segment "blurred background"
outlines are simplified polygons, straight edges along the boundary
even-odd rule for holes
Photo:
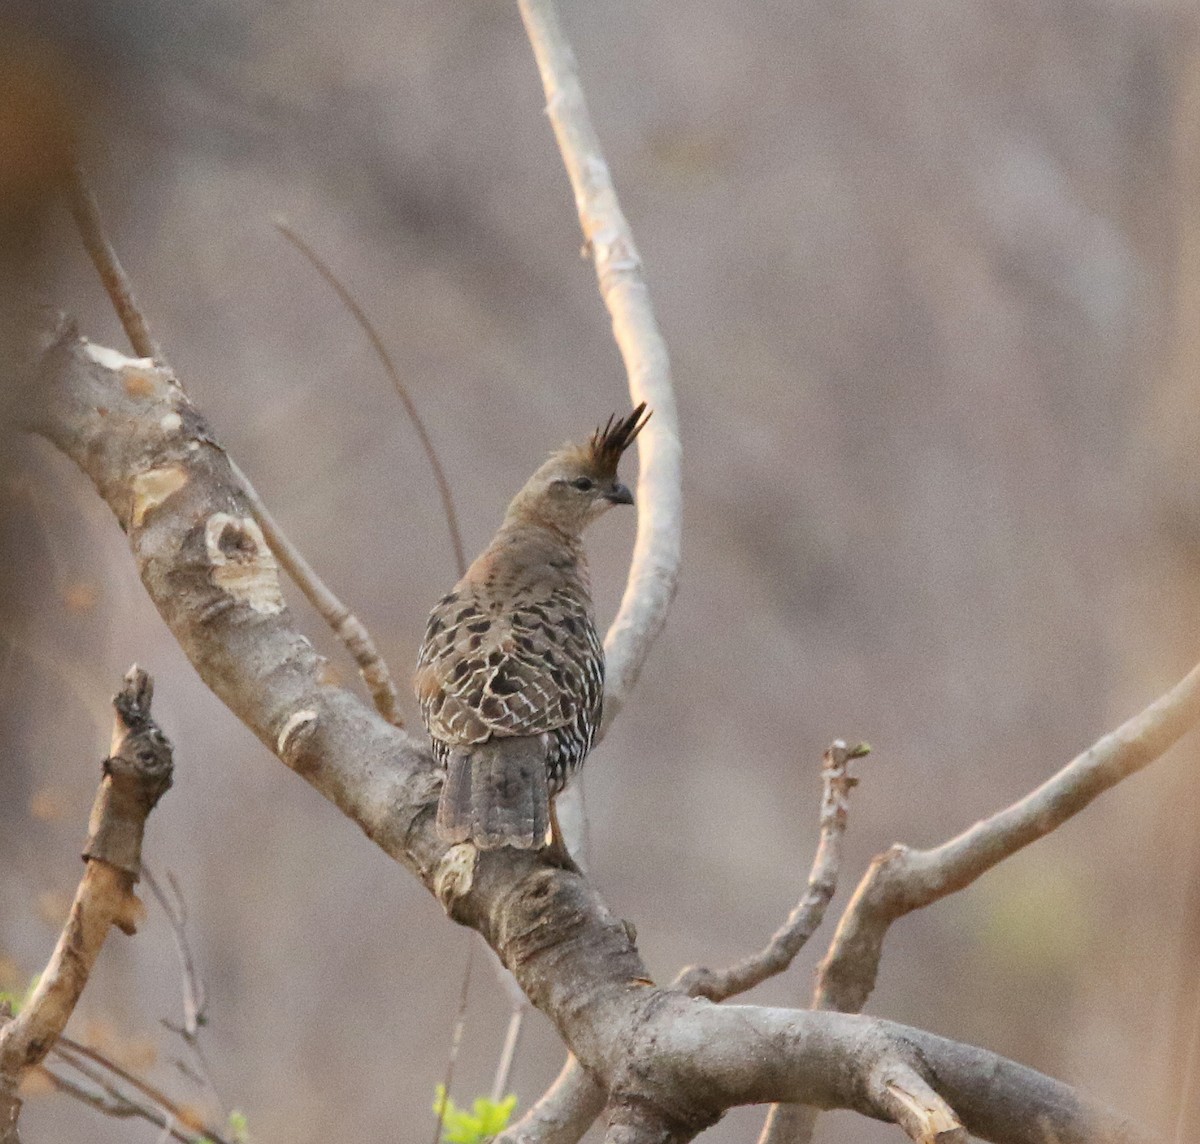
[[[872,856],[895,841],[933,845],[1021,795],[1177,679],[1200,652],[1200,16],[1189,0],[831,0],[788,2],[566,0],[562,12],[673,356],[685,446],[686,558],[679,598],[633,700],[586,770],[593,877],[662,979],[687,962],[725,963],[762,944],[796,901],[815,845],[820,753],[833,737],[869,740],[836,910]],[[427,610],[456,578],[437,497],[414,433],[358,328],[270,222],[283,212],[354,289],[379,327],[431,429],[457,497],[469,551],[487,542],[509,496],[547,451],[629,403],[515,5],[466,0],[7,2],[0,10],[1,337],[26,297],[62,306],[94,340],[128,348],[61,206],[46,191],[64,161],[71,116],[112,232],[153,326],[189,391],[296,542],[370,627],[405,691]],[[155,674],[157,716],[177,745],[176,783],[149,824],[148,861],[179,879],[210,1004],[207,1049],[224,1102],[244,1110],[256,1141],[428,1140],[469,939],[410,878],[251,738],[198,681],[142,592],[119,530],[84,479],[42,441],[5,439],[0,490],[0,988],[21,987],[46,960],[80,871],[77,857],[109,732],[109,697],[134,659]],[[1175,1126],[1200,975],[1200,739],[1195,738],[966,892],[896,925],[869,1011],[984,1045],[1086,1088],[1163,1131]],[[184,1096],[195,1093],[172,1063],[183,1047],[159,1022],[181,1016],[170,927],[155,909],[136,940],[114,934],[71,1026]],[[506,998],[480,959],[454,1094],[487,1092],[508,1013]],[[29,1140],[155,1141],[159,1134],[51,1096],[31,1098],[24,1121]],[[633,536],[633,514],[611,513],[590,536],[601,617],[614,614]],[[563,1051],[545,1019],[532,1015],[511,1084],[526,1108],[558,1070]],[[804,1004],[829,928],[750,1001]],[[822,1142],[896,1140],[897,1130],[842,1114],[821,1120]],[[288,591],[306,631],[351,678],[353,667],[296,593]],[[710,1131],[713,1143],[754,1140],[762,1112],[749,1108]],[[1195,1078],[1181,1138],[1200,1132]]]

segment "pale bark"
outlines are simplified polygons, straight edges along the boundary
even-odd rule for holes
[[[846,1014],[714,1005],[650,983],[627,924],[614,917],[582,876],[546,865],[539,853],[444,846],[432,828],[440,777],[424,743],[390,724],[333,684],[324,661],[295,627],[280,590],[277,570],[225,454],[174,378],[152,364],[89,345],[62,321],[41,347],[18,408],[28,425],[53,441],[85,471],[125,528],[143,585],[202,678],[278,757],[358,823],[365,833],[434,892],[454,919],[479,931],[514,974],[530,1000],[550,1017],[581,1064],[609,1093],[609,1106],[619,1122],[632,1109],[669,1130],[669,1140],[686,1140],[736,1104],[785,1101],[852,1109],[871,1117],[893,1119],[895,1106],[869,1082],[883,1070],[904,1065],[923,1079],[977,1137],[1008,1142],[1145,1140],[1139,1129],[1061,1084],[993,1054],[887,1022]]]

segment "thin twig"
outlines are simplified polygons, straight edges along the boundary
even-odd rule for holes
[[[1183,1144],[1191,1104],[1196,1087],[1197,1072],[1200,1065],[1200,989],[1196,990],[1191,1015],[1189,1040],[1185,1058],[1182,1084],[1179,1099],[1179,1104],[1173,1136],[1173,1144]]]
[[[189,1135],[177,1128],[172,1117],[158,1109],[129,1099],[122,1094],[107,1096],[93,1092],[64,1078],[43,1065],[37,1068],[37,1073],[48,1081],[58,1092],[71,1097],[108,1116],[121,1119],[140,1118],[161,1128],[172,1138],[184,1144],[194,1144],[205,1139],[205,1134]]]
[[[438,1105],[437,1120],[432,1144],[437,1144],[440,1139],[447,1105],[449,1101],[457,1060],[461,1045],[465,1024],[465,1019],[475,955],[476,943],[473,937],[468,942],[468,952],[460,990],[455,1022],[442,1085],[442,1098]]]
[[[191,1120],[180,1105],[160,1089],[129,1071],[101,1051],[65,1036],[60,1035],[52,1051],[53,1054],[108,1091],[122,1095],[102,1075],[83,1061],[89,1062],[109,1072],[133,1088],[148,1100],[170,1114],[178,1120],[186,1123]],[[204,1125],[202,1135],[209,1137],[216,1144],[229,1144],[219,1132],[210,1125]]]
[[[381,716],[397,726],[402,725],[397,708],[397,693],[389,670],[365,626],[324,583],[279,526],[241,468],[227,454],[227,458],[267,542],[282,567],[350,652]],[[153,359],[165,369],[174,374],[135,298],[129,279],[105,231],[98,206],[82,171],[76,166],[66,180],[66,191],[80,235],[136,354]]]
[[[151,358],[169,368],[161,348],[153,337],[144,315],[136,301],[131,283],[106,233],[95,197],[81,169],[74,165],[65,181],[65,190],[71,212],[85,247],[134,350],[140,357]]]
[[[439,492],[459,577],[464,575],[467,567],[457,514],[448,480],[426,427],[378,331],[349,289],[330,267],[283,217],[275,217],[274,224],[279,233],[301,253],[332,288],[344,306],[362,329],[393,385],[417,434],[432,470]]]
[[[511,1072],[520,1040],[528,1004],[515,1003],[511,1009],[505,1037],[494,1078],[491,1095],[493,1102],[500,1102],[507,1094]]]
[[[680,568],[682,511],[681,448],[668,353],[655,318],[632,231],[621,209],[603,152],[589,115],[572,49],[560,25],[553,0],[519,0],[520,13],[537,62],[546,99],[546,108],[573,191],[586,248],[593,260],[601,294],[611,317],[614,336],[623,358],[634,405],[645,400],[654,414],[638,441],[640,463],[637,536],[625,593],[605,640],[606,668],[603,733],[631,693],[674,597]]]
[[[196,1117],[188,1115],[180,1105],[157,1088],[123,1068],[105,1054],[61,1036],[52,1050],[53,1055],[95,1084],[111,1098],[141,1108],[146,1107],[123,1092],[104,1073],[110,1073],[132,1087],[150,1102],[164,1117],[168,1116],[179,1123],[195,1123]],[[219,1131],[205,1122],[198,1127],[199,1138],[206,1138],[214,1144],[230,1144]]]
[[[837,740],[824,752],[822,769],[823,791],[820,816],[820,837],[804,894],[783,925],[771,938],[765,948],[720,971],[693,966],[682,971],[673,984],[693,996],[702,996],[718,1002],[746,991],[770,977],[786,970],[807,941],[820,925],[836,887],[847,817],[850,791],[858,782],[848,774],[848,762],[865,756],[871,749],[864,743],[849,749],[844,741]]]
[[[198,1079],[209,1091],[220,1108],[225,1107],[215,1083],[199,1035],[206,1022],[206,995],[203,983],[196,968],[187,933],[187,914],[186,903],[174,874],[168,871],[167,878],[174,900],[169,898],[149,868],[143,868],[143,877],[167,918],[172,930],[180,965],[184,1016],[182,1025],[178,1026],[164,1020],[163,1024],[182,1038],[194,1057],[199,1070]]]

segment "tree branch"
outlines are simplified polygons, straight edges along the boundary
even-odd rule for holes
[[[825,959],[819,967],[813,998],[813,1008],[859,1013],[875,987],[887,930],[901,917],[964,888],[1005,859],[1058,828],[1104,792],[1157,759],[1200,721],[1200,664],[1179,683],[1113,732],[1107,733],[1030,794],[937,847],[925,851],[897,845],[874,859],[842,916]],[[773,1109],[761,1137],[762,1144],[808,1144],[817,1113],[810,1109]]]
[[[640,465],[637,536],[625,594],[605,640],[606,678],[603,731],[615,717],[633,689],[674,596],[679,575],[682,516],[681,449],[668,352],[655,319],[633,235],[621,209],[598,138],[590,120],[573,53],[557,17],[553,0],[519,0],[520,12],[534,52],[546,99],[546,108],[574,194],[586,249],[592,257],[601,294],[612,319],[613,332],[624,361],[633,403],[647,402],[654,416],[638,439]]]
[[[819,972],[814,1000],[816,1007],[859,1012],[874,988],[887,929],[896,919],[964,888],[1005,859],[1053,831],[1117,783],[1160,757],[1200,720],[1200,665],[1196,666],[1182,681],[1116,730],[1105,735],[1030,794],[932,850],[916,850],[898,844],[874,860],[847,907]]]
[[[843,740],[836,740],[823,755],[823,793],[820,815],[820,838],[809,876],[805,893],[782,927],[773,935],[765,948],[721,971],[697,967],[685,968],[673,984],[693,996],[701,996],[719,1002],[746,991],[770,977],[786,970],[820,924],[836,887],[848,810],[849,792],[858,782],[848,774],[848,762],[865,756],[870,750],[864,743],[850,749]]]
[[[245,474],[234,465],[246,498],[267,544],[294,582],[350,652],[379,713],[391,723],[402,725],[397,708],[397,694],[388,669],[366,627],[319,577],[274,518]],[[66,180],[65,190],[80,236],[137,356],[152,359],[173,374],[161,345],[153,338],[147,320],[136,301],[130,281],[104,229],[98,205],[81,169],[75,166]]]
[[[87,865],[59,941],[33,993],[17,1016],[0,1015],[0,1144],[18,1144],[17,1122],[21,1103],[16,1090],[23,1073],[40,1064],[66,1026],[112,925],[132,935],[143,909],[132,890],[140,874],[141,841],[147,816],[172,782],[172,747],[151,717],[152,680],[135,666],[127,673],[122,690],[114,697],[114,725],[110,754],[103,764],[103,774],[92,812],[84,855]]]
[[[465,575],[467,566],[457,513],[447,477],[426,427],[379,332],[349,289],[305,239],[300,236],[284,218],[278,216],[273,223],[281,235],[304,256],[335,293],[342,304],[366,336],[406,411],[428,460],[442,504],[458,577]]]
[[[555,1081],[518,1121],[497,1137],[495,1144],[577,1144],[603,1110],[607,1099],[607,1091],[589,1075],[572,1054],[567,1060]]]
[[[440,776],[424,745],[367,710],[352,695],[330,684],[321,658],[294,627],[278,588],[278,573],[222,449],[174,379],[163,370],[87,343],[62,323],[48,340],[18,406],[28,424],[62,448],[90,477],[124,526],[144,585],[168,626],[205,681],[280,758],[352,818],[378,845],[420,877],[454,919],[481,932],[535,1005],[550,1017],[583,1067],[607,1089],[614,1106],[644,1102],[684,1140],[736,1104],[797,1101],[890,1119],[895,1113],[866,1081],[881,1063],[899,1060],[913,1068],[957,1112],[971,1133],[1007,1144],[1041,1141],[1043,1123],[1063,1142],[1144,1140],[1137,1129],[1061,1084],[992,1054],[889,1023],[846,1014],[719,1006],[652,986],[626,924],[614,917],[582,876],[549,865],[541,852],[446,847],[433,828]]]

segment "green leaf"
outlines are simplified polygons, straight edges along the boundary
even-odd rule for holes
[[[446,1095],[444,1087],[440,1084],[436,1087],[433,1109],[435,1115],[441,1115],[443,1131],[442,1138],[445,1144],[481,1144],[503,1131],[507,1126],[517,1103],[516,1095],[510,1095],[498,1103],[485,1096],[473,1100],[471,1112],[459,1107]]]
[[[227,1124],[229,1135],[236,1144],[249,1144],[249,1134],[247,1117],[239,1110],[235,1109],[230,1111]]]

